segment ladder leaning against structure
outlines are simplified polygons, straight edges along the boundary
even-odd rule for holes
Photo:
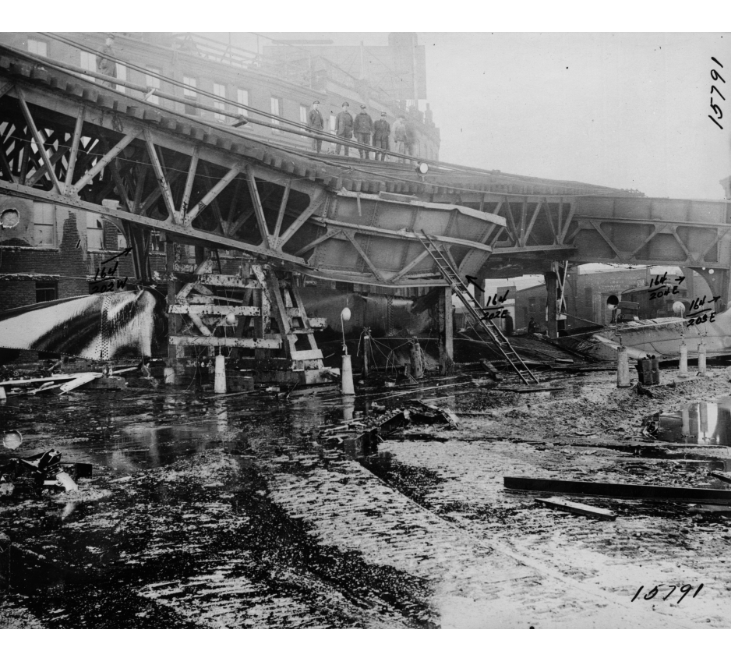
[[[538,379],[531,371],[499,328],[488,315],[488,311],[483,308],[471,292],[461,276],[448,251],[442,249],[426,232],[422,230],[423,237],[417,235],[422,244],[434,261],[437,267],[447,282],[476,322],[487,334],[503,357],[525,384],[529,385],[529,379],[535,383],[539,383]]]

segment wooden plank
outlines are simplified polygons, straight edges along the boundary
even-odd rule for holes
[[[310,360],[321,359],[323,358],[321,349],[313,349],[315,350],[297,351],[293,351],[291,357],[292,360]]]
[[[199,283],[211,286],[219,286],[231,288],[256,289],[261,289],[262,285],[256,281],[242,278],[238,276],[215,274],[199,275]]]
[[[521,477],[504,477],[504,486],[509,489],[550,492],[573,493],[603,497],[671,500],[688,501],[712,501],[731,502],[731,490],[704,489],[661,486],[653,486],[599,482],[588,482],[548,479],[541,479]]]
[[[24,379],[12,379],[4,381],[0,381],[0,386],[5,387],[11,387],[24,385],[28,385],[46,382],[65,381],[73,380],[83,374],[80,373],[74,373],[72,374],[61,374],[44,377]]]
[[[711,471],[710,475],[724,482],[731,483],[731,472],[727,472]]]
[[[617,516],[611,510],[594,507],[554,497],[555,498],[536,498],[535,501],[551,508],[579,515],[607,520],[615,520]]]
[[[62,393],[66,393],[92,381],[102,377],[103,373],[96,373],[92,372],[88,373],[80,374],[77,378],[60,386],[60,390]]]
[[[273,349],[277,349],[281,348],[281,341],[277,339],[228,338],[216,337],[186,336],[172,336],[168,339],[171,345],[182,346],[203,346],[226,347]]]
[[[226,316],[230,314],[237,316],[260,316],[260,308],[252,306],[232,306],[216,305],[176,304],[169,307],[169,313],[180,314],[185,314],[192,313],[199,316],[206,315],[217,315]]]

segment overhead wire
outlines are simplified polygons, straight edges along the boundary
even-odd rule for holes
[[[310,128],[303,132],[301,123],[239,102],[193,86],[140,66],[54,33],[40,31],[39,34],[93,54],[103,57],[132,69],[194,93],[268,118],[279,123],[275,125],[248,119],[250,122],[308,138],[321,137],[321,140],[352,147],[358,143],[335,137],[329,132]],[[402,159],[425,163],[447,170],[480,176],[496,176],[525,184],[528,177],[504,173],[497,171],[456,164],[383,150],[385,154]],[[601,186],[599,190],[592,190],[585,193],[566,193],[572,196],[596,196],[615,195],[619,192],[628,192],[611,189]],[[586,184],[570,182],[551,182],[550,186],[571,189],[577,186],[590,186],[594,188],[594,184]],[[445,185],[451,189],[472,193],[479,192],[469,188],[461,188],[450,183]],[[411,179],[400,179],[392,175],[386,175],[390,178],[409,183],[418,183]],[[63,63],[54,62],[48,58],[40,58],[59,67],[63,69]],[[243,136],[239,133],[233,133],[238,137],[243,137],[259,142],[255,136]],[[295,127],[296,131],[279,125],[283,123]],[[356,171],[373,174],[359,168],[352,168]],[[220,110],[212,107],[210,112],[217,112]],[[226,130],[226,125],[222,124],[219,128]],[[334,165],[326,160],[322,160],[325,164]],[[126,81],[120,80],[119,84],[123,86]],[[302,155],[309,156],[308,152],[303,151]],[[298,149],[291,152],[299,154]],[[440,185],[438,182],[430,185]],[[94,75],[93,71],[88,75]]]

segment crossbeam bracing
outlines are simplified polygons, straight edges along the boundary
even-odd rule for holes
[[[633,195],[526,195],[486,190],[490,183],[472,172],[455,188],[454,173],[436,174],[429,180],[394,184],[381,166],[359,164],[369,178],[354,179],[350,165],[266,146],[195,118],[147,105],[143,101],[64,72],[50,73],[0,49],[0,160],[0,192],[100,213],[124,227],[131,222],[144,232],[159,231],[176,242],[238,250],[314,276],[341,281],[399,287],[440,285],[440,275],[415,241],[414,221],[425,222],[429,203],[456,205],[460,220],[455,223],[448,208],[440,205],[442,230],[429,230],[454,246],[463,274],[544,272],[546,263],[569,258],[572,262],[647,263],[726,269],[730,261],[729,203],[686,200],[654,200]],[[120,201],[119,209],[104,208],[101,202],[111,198]],[[466,207],[478,210],[481,220],[469,217]]]

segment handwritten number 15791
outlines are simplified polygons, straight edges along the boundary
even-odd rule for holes
[[[714,91],[724,101],[726,100],[714,83],[711,88],[711,95],[710,106],[715,114],[718,118],[718,120],[722,119],[723,113],[719,105],[714,103]],[[724,78],[713,68],[710,73],[711,76],[714,81],[720,81],[725,84]],[[723,127],[714,116],[709,114],[708,117],[723,131]],[[724,66],[714,57],[710,58],[721,68]]]

